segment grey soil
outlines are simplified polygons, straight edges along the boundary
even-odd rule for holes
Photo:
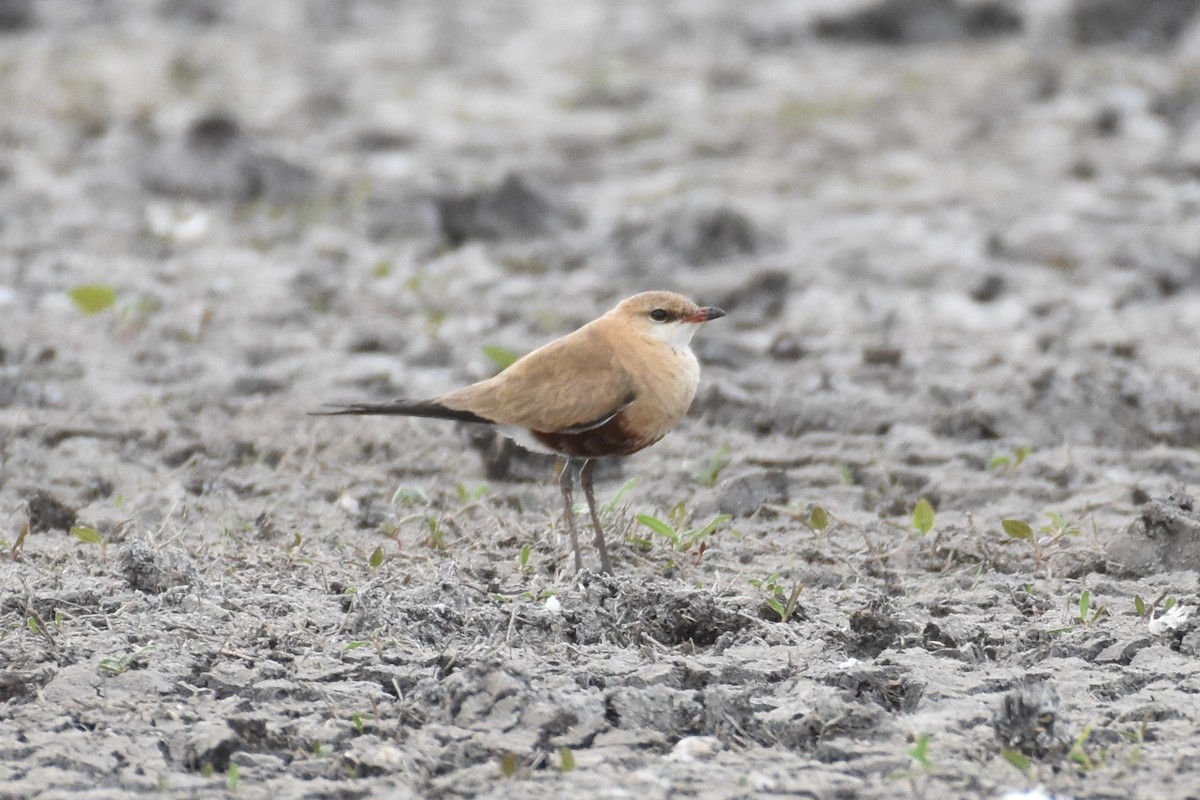
[[[998,797],[1041,787],[1062,797],[1200,798],[1200,616],[1164,625],[1167,600],[1192,610],[1200,595],[1200,49],[1197,2],[881,2],[300,2],[6,0],[0,15],[0,797],[321,797]],[[636,478],[608,515],[616,575],[572,574],[552,467],[472,428],[426,420],[307,418],[321,403],[429,396],[492,373],[485,346],[523,353],[645,288],[673,289],[730,312],[696,339],[703,381],[691,415],[660,445],[598,473],[602,501]],[[86,283],[114,287],[115,304],[86,316],[68,293]],[[922,497],[937,510],[931,532],[916,531],[911,514]],[[640,513],[674,521],[676,544],[636,521]],[[1003,520],[1027,522],[1030,540],[1005,534]],[[694,533],[723,511],[733,516],[706,537]]]

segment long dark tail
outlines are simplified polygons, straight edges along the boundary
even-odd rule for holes
[[[396,415],[443,419],[484,424],[494,424],[492,420],[487,419],[468,411],[448,408],[434,401],[412,401],[402,400],[388,403],[361,403],[342,405],[327,404],[326,410],[309,412],[310,415]]]

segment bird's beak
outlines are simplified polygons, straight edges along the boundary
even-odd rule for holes
[[[689,323],[700,323],[720,318],[726,315],[726,312],[718,307],[713,306],[709,307],[700,308],[697,312],[687,317],[682,320]]]

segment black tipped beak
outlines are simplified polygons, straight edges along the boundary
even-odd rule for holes
[[[699,309],[694,313],[684,318],[685,322],[698,324],[725,316],[727,312],[717,307],[704,307]]]

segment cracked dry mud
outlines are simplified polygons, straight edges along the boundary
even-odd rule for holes
[[[13,2],[0,2],[0,780],[0,797],[691,797],[992,798],[1040,785],[1060,797],[1196,798],[1200,779],[1200,630],[1196,619],[1150,625],[1172,597],[1185,610],[1200,602],[1200,181],[1200,34],[1193,2],[1010,2],[514,3]],[[419,420],[306,418],[322,402],[430,395],[490,374],[485,345],[523,353],[645,288],[671,288],[730,312],[695,340],[704,375],[693,413],[660,445],[597,474],[602,501],[637,477],[609,514],[616,574],[572,573],[551,465],[469,428]],[[675,547],[635,521],[638,513],[666,518],[682,503],[690,531],[727,512],[716,534]],[[86,283],[114,287],[115,305],[88,317],[67,295]],[[922,496],[937,509],[933,530],[921,536],[910,516]],[[1042,544],[1007,537],[1002,520],[1025,521]]]

